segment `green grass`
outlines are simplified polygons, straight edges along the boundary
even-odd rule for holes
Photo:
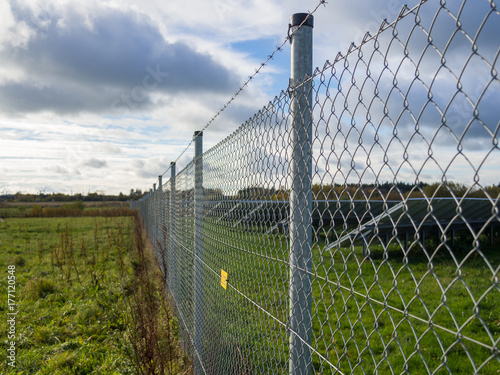
[[[463,239],[454,250],[450,244],[437,246],[428,241],[425,252],[417,242],[410,242],[409,252],[405,256],[400,242],[384,245],[375,237],[369,245],[369,257],[364,257],[360,244],[327,250],[323,238],[318,238],[313,249],[312,300],[313,346],[321,355],[313,353],[313,365],[316,373],[333,375],[331,364],[347,374],[379,373],[444,374],[469,374],[477,370],[482,374],[496,374],[500,366],[498,354],[492,356],[491,348],[500,336],[500,290],[497,279],[500,257],[498,240],[492,247],[484,237],[478,249],[473,250],[472,241]],[[204,287],[203,291],[207,358],[214,368],[226,368],[227,373],[286,373],[288,369],[288,337],[286,331],[288,308],[288,237],[277,234],[268,234],[262,228],[234,227],[230,224],[205,220],[204,225]],[[185,290],[192,290],[193,255],[187,252],[180,255],[177,265]],[[226,291],[219,285],[221,268],[229,273],[229,287]],[[184,294],[181,302],[188,313],[193,306],[189,294]],[[188,228],[192,225],[180,222]]]
[[[328,353],[327,358],[345,373],[359,373],[363,371],[400,372],[408,368],[413,373],[441,373],[466,374],[474,371],[471,361],[478,367],[484,364],[480,374],[494,374],[499,367],[498,359],[490,358],[492,352],[486,348],[493,345],[490,335],[497,340],[500,335],[500,319],[499,289],[492,281],[495,273],[487,263],[498,273],[499,260],[498,245],[491,247],[485,245],[471,257],[454,252],[445,246],[435,249],[432,263],[415,243],[409,250],[408,256],[404,257],[400,244],[393,244],[386,247],[374,241],[371,245],[372,255],[363,259],[361,248],[356,247],[336,249],[332,251],[323,251],[321,246],[317,246],[314,255],[315,270],[313,300],[314,329],[323,336],[314,343],[321,353]],[[317,358],[316,366],[321,369],[321,361]],[[329,342],[333,344],[333,348],[326,349]],[[489,262],[481,258],[482,253]]]
[[[120,252],[128,252],[133,245],[132,218],[62,218],[44,219],[27,218],[23,219],[9,219],[0,225],[0,261],[3,277],[0,283],[3,291],[7,290],[7,265],[16,265],[16,307],[18,312],[16,321],[17,373],[34,374],[71,374],[112,373],[135,374],[133,365],[127,353],[130,349],[123,337],[127,327],[126,304],[123,298],[122,277],[129,278],[131,273],[126,270],[120,271]],[[3,360],[0,366],[2,373],[11,370]],[[3,333],[6,329],[6,320],[2,319],[0,326]],[[6,335],[1,340],[2,348],[6,350]],[[6,300],[1,306],[2,311],[7,312]],[[4,291],[2,298],[7,299]]]
[[[151,358],[145,359],[145,353],[156,352],[147,349],[152,346],[163,348],[163,359],[158,359],[159,355],[155,354],[153,366],[165,370],[157,373],[174,373],[184,365],[178,361],[182,359],[174,343],[175,320],[170,317],[166,304],[167,298],[162,291],[163,285],[157,266],[151,261],[139,229],[134,229],[134,217],[78,217],[74,218],[12,218],[0,223],[0,253],[2,302],[0,308],[3,318],[0,322],[1,341],[0,346],[3,353],[8,350],[7,329],[7,303],[8,265],[15,265],[16,287],[15,293],[16,307],[16,369],[9,368],[4,356],[0,364],[0,373],[33,374],[136,374],[151,366]],[[150,309],[142,315],[137,312],[142,308],[149,305],[144,296],[155,296],[156,309]],[[144,335],[155,333],[156,340],[145,341]],[[142,332],[138,327],[145,327]]]

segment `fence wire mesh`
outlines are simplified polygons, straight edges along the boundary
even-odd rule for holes
[[[500,163],[498,143],[500,90],[497,68],[499,52],[500,14],[493,1],[424,2],[412,9],[404,8],[396,21],[382,24],[379,32],[315,71],[308,81],[287,89],[224,140],[197,157],[185,168],[171,178],[133,206],[139,207],[178,315],[184,347],[193,360],[195,373],[216,374],[363,374],[368,373],[411,374],[495,374],[499,372],[500,310],[500,240],[499,211],[500,185],[496,185]],[[299,144],[292,123],[299,118],[312,135],[307,144]],[[293,101],[306,98],[312,121],[302,112],[293,112]],[[302,175],[294,173],[294,164],[306,164]],[[195,140],[201,147],[202,133]]]

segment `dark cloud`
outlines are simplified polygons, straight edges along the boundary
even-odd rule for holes
[[[19,22],[24,21],[36,31],[25,48],[11,46],[0,52],[0,57],[4,62],[22,68],[29,78],[23,81],[8,81],[0,85],[1,109],[11,112],[35,112],[45,109],[62,113],[85,111],[103,111],[125,107],[129,109],[145,109],[152,105],[151,94],[155,92],[172,93],[187,93],[195,91],[223,92],[234,89],[237,81],[234,75],[210,56],[196,51],[184,43],[167,43],[157,28],[147,16],[113,9],[101,8],[88,26],[84,17],[68,8],[63,14],[46,15],[43,23],[34,28],[33,17],[26,9],[14,4],[11,9]]]
[[[58,83],[54,82],[47,82],[41,83],[31,80],[17,83],[13,82],[7,82],[0,86],[0,106],[5,112],[12,113],[20,112],[24,113],[29,112],[38,112],[46,110],[54,110],[60,113],[69,113],[84,110],[104,111],[110,109],[110,99],[119,97],[121,91],[114,89],[105,88],[91,92],[87,87],[74,84],[63,80]],[[150,103],[149,99],[143,105]]]
[[[100,160],[95,158],[91,158],[83,163],[83,166],[92,168],[97,169],[101,169],[107,167],[107,162],[104,160]]]
[[[70,173],[68,169],[63,167],[59,165],[51,165],[53,166],[46,167],[45,170],[51,172],[58,174],[64,175],[68,175]]]

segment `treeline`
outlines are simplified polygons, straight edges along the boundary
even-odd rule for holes
[[[495,199],[500,196],[500,184],[482,187],[478,186],[469,187],[463,184],[454,182],[438,183],[421,183],[417,185],[408,183],[400,182],[394,184],[388,183],[376,184],[357,185],[353,184],[345,185],[324,185],[316,184],[313,186],[314,196],[316,200],[367,200],[399,200],[411,198],[452,197],[484,198],[489,197]]]
[[[435,197],[460,197],[481,198],[490,197],[495,199],[500,196],[500,184],[487,186],[473,186],[472,188],[460,183],[451,182],[443,183],[421,183],[417,185],[404,182],[391,183],[386,182],[379,184],[313,184],[313,195],[315,200],[400,200],[410,198]],[[0,195],[0,202],[122,202],[139,199],[148,193],[138,189],[131,189],[129,194],[108,195],[101,193],[75,194],[71,195],[59,193],[43,194],[29,194],[17,193],[13,195]],[[285,188],[265,187],[254,186],[242,189],[232,196],[228,196],[219,189],[205,189],[205,195],[209,200],[227,198],[239,199],[284,200],[289,200],[290,190]],[[192,189],[180,192],[180,200],[193,195]]]
[[[440,183],[420,183],[417,185],[404,182],[391,183],[386,182],[379,184],[346,184],[342,185],[338,184],[313,184],[313,200],[399,200],[411,198],[436,197],[458,197],[481,198],[489,197],[495,199],[500,197],[500,184],[482,187],[478,186],[469,187],[463,184],[454,182]],[[244,189],[239,190],[234,198],[239,199],[288,200],[290,193],[290,189],[280,188],[249,187]]]
[[[32,194],[19,192],[11,195],[8,194],[0,195],[0,202],[76,202],[104,202],[119,201],[123,202],[131,200],[136,200],[147,194],[140,189],[131,189],[129,194],[124,194],[121,192],[117,195],[111,195],[98,192],[89,193],[85,195],[80,193],[75,194],[51,193],[48,194],[44,193]]]

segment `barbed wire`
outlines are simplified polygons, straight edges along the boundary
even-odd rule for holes
[[[301,23],[301,24],[296,27],[291,34],[288,29],[286,38],[283,41],[267,58],[266,60],[262,62],[252,75],[250,75],[232,96],[219,110],[207,123],[201,130],[201,132],[205,131],[226,109],[239,95],[262,70],[262,69],[268,65],[269,61],[274,59],[275,54],[282,51],[285,44],[289,42],[293,36],[308,20],[320,7],[322,5],[326,6],[327,2],[326,0],[320,0],[319,2],[313,10],[314,11],[309,11],[307,15]],[[193,137],[189,143],[173,163],[177,163],[180,159],[192,145],[196,137]],[[171,169],[170,165],[160,176],[164,176]]]

